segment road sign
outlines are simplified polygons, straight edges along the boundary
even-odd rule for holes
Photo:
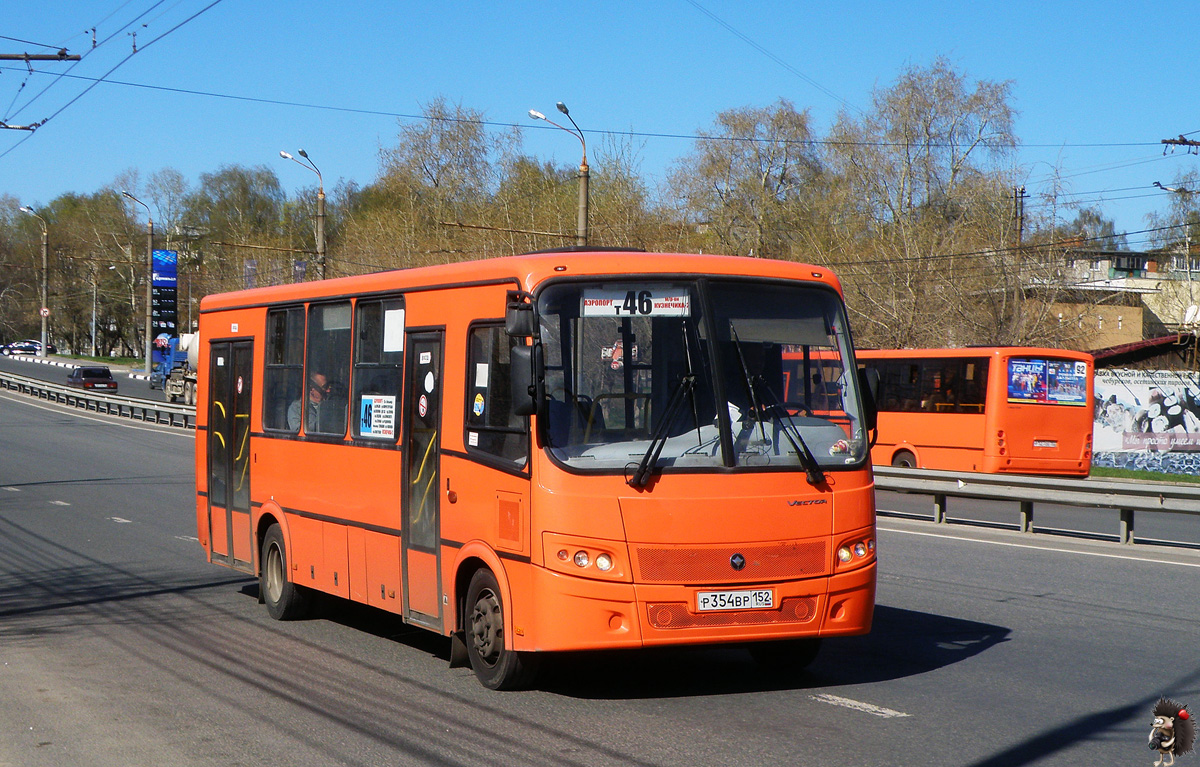
[[[42,307],[40,310],[40,315],[43,317],[48,317],[50,314],[50,310],[46,307]]]

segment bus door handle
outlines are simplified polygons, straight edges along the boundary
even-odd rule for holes
[[[446,493],[448,502],[452,504],[456,503],[458,499],[457,493],[450,488],[450,477],[446,479],[447,488]]]

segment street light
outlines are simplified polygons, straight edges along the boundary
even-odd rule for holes
[[[45,358],[48,342],[48,319],[49,315],[48,302],[48,256],[49,250],[47,222],[30,206],[21,206],[19,210],[38,219],[41,223],[43,231],[42,246],[41,306],[39,311],[41,322],[41,345],[37,355]]]
[[[323,187],[323,178],[320,172],[304,149],[299,149],[298,154],[307,162],[302,162],[287,152],[280,150],[280,157],[290,160],[316,173],[319,185],[317,200],[316,242],[317,254],[317,267],[318,279],[325,279],[326,252],[325,233],[325,195]]]
[[[143,202],[126,191],[122,191],[121,195],[146,208],[148,220],[146,260],[146,296],[145,319],[145,370],[147,375],[152,371],[152,293],[153,271],[153,223],[149,207]]]
[[[582,157],[579,169],[579,199],[576,246],[586,247],[588,238],[588,193],[589,171],[586,154],[586,143],[582,132],[571,116],[568,109],[562,101],[556,103],[557,109],[566,116],[574,127],[573,131],[548,119],[544,114],[532,109],[527,112],[531,118],[544,121],[557,128],[575,136],[580,140],[582,148]]]

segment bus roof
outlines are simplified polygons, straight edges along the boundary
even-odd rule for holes
[[[953,358],[990,356],[1005,357],[1055,357],[1068,359],[1093,361],[1093,357],[1090,353],[1071,350],[1042,347],[1014,346],[971,346],[969,347],[942,348],[890,349],[856,349],[855,353],[858,358]]]
[[[824,283],[841,292],[840,281],[828,268],[795,262],[730,256],[620,251],[569,251],[565,250],[460,262],[444,265],[393,270],[326,280],[250,289],[206,296],[201,301],[201,312],[241,307],[430,287],[509,282],[529,292],[549,278],[589,276],[618,278],[635,274],[724,275],[803,280]]]

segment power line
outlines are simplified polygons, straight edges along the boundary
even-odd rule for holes
[[[38,125],[43,125],[60,114],[102,82],[114,71],[129,61],[139,51],[135,50],[122,59],[101,77],[96,80],[52,114],[38,123]],[[214,0],[208,5],[143,45],[141,50],[144,50],[187,24],[224,0]],[[32,132],[0,154],[0,160],[33,136]],[[159,0],[148,12],[166,0]]]
[[[685,0],[691,5],[747,44],[783,68],[831,98],[847,107],[861,113],[862,110],[786,62],[782,59],[735,28],[694,0]]]
[[[428,115],[267,98],[157,85],[63,73],[60,77],[141,89],[244,102],[419,121],[436,121],[475,124],[488,128],[554,130],[550,127],[521,123],[448,117],[433,117]],[[715,141],[754,143],[769,143],[777,140],[748,136],[714,136],[697,133],[650,132],[642,131],[620,131],[604,129],[588,129],[587,134],[617,137]],[[849,146],[889,148],[911,146],[904,142],[847,141],[824,139],[784,140],[776,142],[793,146]],[[1013,142],[1004,146],[1032,148],[1113,148],[1158,146],[1158,142],[1121,142],[1024,144]],[[960,143],[931,143],[926,145],[933,148],[949,148],[969,146],[970,142]],[[17,70],[0,66],[0,71]],[[1156,156],[1152,160],[1162,159]]]

